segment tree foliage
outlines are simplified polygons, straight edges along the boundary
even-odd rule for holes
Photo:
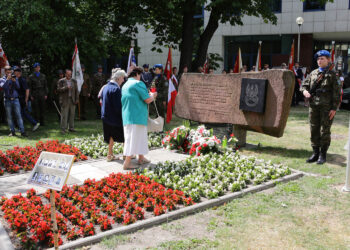
[[[47,73],[51,73],[60,68],[70,67],[74,46],[74,41],[77,37],[81,62],[88,64],[93,61],[97,61],[105,57],[110,53],[118,54],[126,52],[130,42],[130,38],[135,32],[135,23],[129,22],[124,18],[128,13],[120,1],[113,1],[113,5],[109,5],[110,1],[74,0],[0,0],[0,40],[11,64],[21,64],[30,66],[36,61],[41,62],[43,71]],[[128,20],[132,20],[131,16]]]

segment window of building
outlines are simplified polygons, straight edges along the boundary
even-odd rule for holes
[[[196,12],[194,16],[195,20],[197,18],[204,18],[204,6],[199,6],[196,8]]]
[[[322,4],[318,1],[305,0],[303,4],[303,10],[304,12],[311,11],[321,11],[325,10],[325,4],[326,3]]]
[[[270,0],[271,2],[271,8],[272,12],[279,13],[281,13],[282,9],[282,0]]]

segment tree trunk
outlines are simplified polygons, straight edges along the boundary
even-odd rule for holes
[[[191,0],[187,0],[185,5],[185,9],[183,17],[182,30],[182,41],[180,46],[180,50],[181,54],[180,59],[179,71],[180,75],[183,71],[183,67],[187,66],[189,71],[191,70],[192,57],[193,49],[193,24],[194,20],[193,18],[195,14],[195,1]]]
[[[206,58],[209,44],[213,36],[219,25],[219,22],[220,14],[217,14],[214,8],[211,12],[208,23],[203,33],[201,34],[198,49],[196,53],[196,58],[193,62],[192,65],[192,69],[197,72],[197,68],[204,65]]]

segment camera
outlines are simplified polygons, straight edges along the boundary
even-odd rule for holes
[[[16,77],[17,76],[13,73],[10,75],[12,76],[10,77],[15,79]]]

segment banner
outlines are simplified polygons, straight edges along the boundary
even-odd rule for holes
[[[78,48],[76,42],[75,47],[75,48],[72,60],[72,78],[76,80],[77,82],[78,88],[79,94],[82,86],[84,81],[83,77],[83,73],[81,67],[80,61]]]

